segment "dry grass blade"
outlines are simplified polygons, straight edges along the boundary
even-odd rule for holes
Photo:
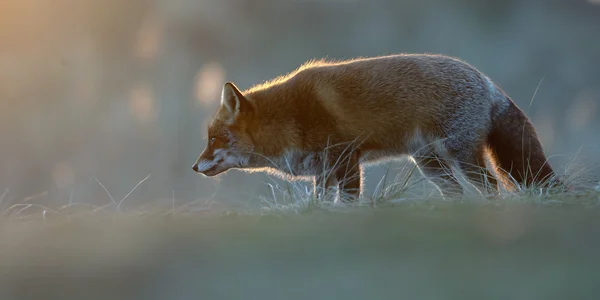
[[[2,195],[0,197],[0,206],[1,208],[3,201],[4,203],[4,200],[8,194],[9,192],[9,188],[6,188]]]
[[[121,211],[120,210],[120,207],[125,200],[136,190],[139,185],[140,185],[145,181],[152,175],[150,174],[148,174],[144,179],[137,183],[134,187],[126,196],[121,199],[117,206],[117,210]]]
[[[46,191],[39,193],[25,198],[25,199],[22,200],[22,203],[25,203],[45,196],[48,195],[48,192]]]
[[[100,182],[98,178],[94,176],[93,178],[95,179],[98,184],[102,187],[109,197],[114,205],[118,205],[117,204],[114,198],[110,193],[106,187]]]

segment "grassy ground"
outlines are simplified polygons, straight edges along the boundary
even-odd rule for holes
[[[0,299],[364,299],[597,299],[600,294],[600,209],[600,193],[592,188],[581,192],[548,196],[517,195],[504,199],[454,200],[428,199],[372,202],[350,206],[315,203],[307,200],[294,203],[268,205],[260,212],[237,213],[185,208],[143,213],[120,212],[112,207],[93,209],[70,206],[54,211],[37,207],[17,206],[4,213],[0,228]]]

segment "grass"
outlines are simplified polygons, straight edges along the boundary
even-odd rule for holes
[[[412,165],[405,165],[406,169],[393,179],[386,173],[378,183],[373,193],[359,202],[350,204],[318,201],[312,191],[301,183],[267,184],[270,196],[263,198],[259,210],[225,211],[212,209],[210,201],[176,205],[174,200],[133,210],[124,210],[121,204],[128,198],[115,199],[106,188],[109,204],[100,207],[70,202],[56,209],[22,202],[5,209],[0,216],[0,299],[355,299],[596,299],[600,289],[596,279],[600,272],[598,229],[600,225],[600,188],[574,177],[571,182],[579,181],[579,189],[550,191],[534,187],[503,193],[498,197],[443,198],[432,188],[421,194],[414,193],[417,185],[425,184]],[[131,190],[141,187],[147,176]],[[0,205],[7,194],[8,190],[0,196]]]
[[[289,210],[255,214],[230,214],[176,215],[163,213],[145,214],[95,214],[82,218],[31,218],[4,222],[0,230],[0,298],[6,299],[372,299],[595,299],[599,290],[597,283],[600,243],[597,237],[600,220],[597,209],[579,206],[563,207],[531,205],[534,201],[528,200],[501,206],[437,203],[404,203],[376,208],[354,207],[336,208],[320,206],[294,214]]]

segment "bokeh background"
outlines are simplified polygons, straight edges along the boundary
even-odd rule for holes
[[[0,0],[0,194],[6,191],[2,207],[25,200],[42,202],[47,205],[63,205],[70,202],[104,204],[110,201],[97,178],[116,199],[123,198],[140,180],[151,174],[128,198],[124,206],[135,207],[151,201],[175,198],[178,204],[205,199],[217,204],[250,206],[259,203],[259,196],[271,193],[265,183],[273,181],[264,174],[249,174],[233,171],[212,180],[192,173],[191,165],[204,147],[208,119],[217,108],[221,86],[227,80],[244,88],[292,70],[306,60],[324,57],[339,59],[407,52],[440,53],[459,57],[474,65],[498,83],[532,118],[547,152],[560,173],[581,171],[571,160],[579,159],[586,171],[598,173],[592,166],[600,161],[596,156],[600,147],[600,0],[505,0],[499,1],[451,0],[388,1],[368,0]],[[377,167],[368,170],[367,189],[372,191],[386,167]]]

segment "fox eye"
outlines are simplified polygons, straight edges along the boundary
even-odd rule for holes
[[[211,144],[213,144],[218,140],[222,143],[227,143],[228,141],[227,137],[222,136],[218,135],[217,135],[209,138]]]

